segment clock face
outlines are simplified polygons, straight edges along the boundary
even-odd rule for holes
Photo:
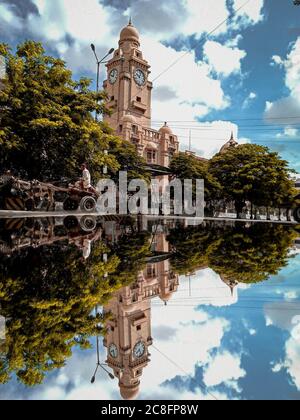
[[[138,69],[137,69],[134,74],[134,79],[135,81],[139,86],[143,86],[145,83],[146,82],[146,78],[145,74],[142,70]]]
[[[116,345],[115,344],[111,344],[109,348],[109,353],[112,358],[116,359],[118,356],[118,350]]]
[[[144,343],[142,342],[138,342],[135,346],[133,352],[134,357],[136,358],[140,358],[144,356],[146,349],[146,347]]]
[[[118,70],[116,69],[114,69],[110,72],[109,76],[109,80],[111,84],[113,84],[117,81],[118,77]]]

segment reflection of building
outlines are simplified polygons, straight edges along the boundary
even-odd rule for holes
[[[121,31],[119,43],[119,48],[115,51],[114,56],[107,64],[107,70],[108,74],[107,79],[104,83],[104,87],[109,99],[108,106],[112,111],[112,115],[104,117],[109,125],[121,136],[135,145],[140,155],[144,157],[149,164],[156,164],[168,167],[172,156],[179,150],[179,144],[177,136],[173,134],[171,129],[166,124],[158,131],[151,129],[151,98],[153,85],[148,79],[150,72],[150,65],[144,58],[140,46],[139,34],[137,30],[131,22]]]
[[[151,326],[151,298],[159,297],[166,303],[171,298],[173,293],[176,292],[179,284],[179,277],[170,271],[170,263],[168,259],[163,261],[148,264],[145,270],[139,274],[136,282],[129,286],[123,288],[115,294],[113,299],[104,308],[106,313],[111,313],[111,318],[107,323],[107,334],[104,340],[104,344],[107,349],[108,356],[107,361],[108,365],[113,369],[115,375],[119,380],[119,384],[121,396],[125,399],[134,399],[139,393],[140,380],[144,369],[150,362],[148,348],[152,345]],[[169,253],[169,247],[164,234],[157,234],[152,245],[153,251]]]

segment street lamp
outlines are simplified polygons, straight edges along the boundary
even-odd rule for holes
[[[94,384],[96,380],[96,377],[99,367],[109,376],[109,378],[113,380],[114,379],[114,375],[106,369],[107,364],[103,363],[100,362],[99,340],[99,336],[97,336],[96,340],[97,358],[96,364],[96,368],[93,375],[91,379],[91,384]],[[96,307],[95,312],[96,310],[96,315],[98,311],[98,307]]]
[[[105,372],[106,372],[110,379],[114,380],[114,375],[104,367],[108,365],[100,362],[99,349],[99,337],[97,337],[97,359],[96,368],[94,373],[91,379],[91,384],[94,384],[96,380],[96,377],[99,367]]]
[[[97,84],[96,91],[98,94],[99,92],[100,73],[100,65],[104,63],[105,63],[105,59],[115,51],[114,48],[111,48],[105,56],[100,60],[99,59],[97,54],[95,45],[93,44],[91,44],[91,48],[93,52],[96,59],[97,69],[97,81],[96,86]],[[97,122],[98,118],[98,113],[96,109],[96,114],[95,119]]]
[[[104,63],[105,63],[106,58],[114,52],[116,50],[113,48],[111,48],[105,56],[100,60],[99,59],[97,54],[95,45],[93,44],[91,44],[91,48],[93,52],[96,59],[97,67],[97,76],[96,89],[97,95],[99,92],[100,70],[100,65]],[[108,169],[106,165],[103,168],[103,174],[106,175],[108,171]],[[97,123],[98,119],[98,111],[96,108],[95,116],[95,120]],[[108,155],[108,151],[106,149],[103,154]]]

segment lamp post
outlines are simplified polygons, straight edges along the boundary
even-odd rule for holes
[[[114,48],[111,48],[107,54],[100,60],[99,59],[97,54],[95,45],[93,44],[91,44],[91,48],[93,52],[96,59],[97,69],[97,78],[96,87],[96,91],[97,95],[99,93],[100,73],[100,68],[101,64],[105,63],[106,58],[114,52]],[[98,121],[98,112],[96,109],[95,120]]]
[[[97,68],[97,76],[96,87],[96,91],[97,95],[99,93],[100,73],[100,68],[101,64],[105,63],[106,58],[110,55],[115,51],[114,48],[111,48],[105,56],[100,60],[99,59],[97,54],[95,45],[93,44],[91,44],[91,48],[94,54],[96,60]],[[103,168],[103,174],[106,175],[108,171],[106,164]],[[98,119],[98,111],[96,108],[95,116],[95,120],[97,123]],[[106,150],[105,149],[104,153],[107,157],[108,154],[108,151]]]
[[[96,339],[96,345],[97,355],[96,368],[93,375],[91,379],[91,384],[94,384],[96,380],[96,376],[99,368],[100,368],[108,375],[110,379],[114,380],[114,375],[106,369],[107,364],[103,363],[100,362],[99,340],[99,336],[97,336]],[[98,308],[96,306],[96,313],[98,312]]]

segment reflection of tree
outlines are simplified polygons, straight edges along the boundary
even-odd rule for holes
[[[29,248],[24,251],[9,258],[0,256],[0,294],[1,314],[7,319],[6,340],[0,351],[0,383],[7,382],[14,371],[19,380],[28,385],[34,385],[42,382],[46,372],[63,366],[67,358],[71,356],[73,347],[78,345],[82,348],[89,347],[89,337],[100,333],[101,320],[91,314],[94,307],[107,302],[113,292],[131,280],[131,273],[140,268],[144,261],[144,254],[149,243],[147,234],[140,237],[121,239],[118,250],[114,251],[100,243],[95,245],[89,260],[85,262],[80,252],[76,247],[65,244],[57,244],[36,249]],[[102,258],[105,252],[108,256],[107,260]],[[123,252],[126,257],[122,261],[121,256]],[[122,245],[123,239],[126,244]]]
[[[253,224],[247,227],[243,224],[237,224],[233,227],[224,225],[208,225],[195,228],[181,229],[177,228],[169,237],[171,243],[175,250],[173,258],[173,267],[183,273],[187,273],[205,266],[209,267],[226,279],[244,283],[251,283],[264,281],[271,275],[277,274],[280,269],[286,265],[289,250],[292,245],[294,237],[294,232],[286,227],[279,225]]]
[[[137,232],[133,232],[128,235],[122,236],[114,247],[114,252],[120,257],[120,263],[115,273],[111,274],[111,278],[115,279],[123,285],[128,285],[135,281],[139,272],[146,266],[146,258],[149,254],[150,245],[149,241],[151,236],[146,232],[139,233]]]
[[[170,232],[168,239],[172,247],[175,249],[172,257],[172,266],[175,272],[179,274],[187,274],[200,268],[208,265],[207,248],[211,241],[211,237],[209,229],[190,227],[183,229],[182,227],[178,226]]]

